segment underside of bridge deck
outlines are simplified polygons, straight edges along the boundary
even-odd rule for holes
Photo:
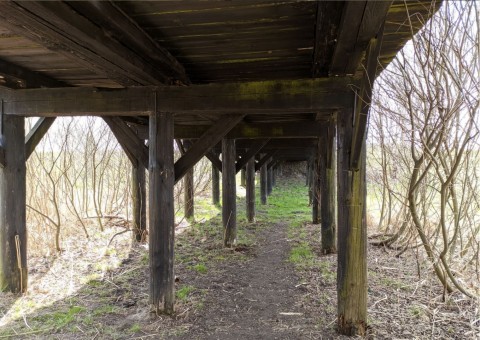
[[[204,155],[212,161],[213,202],[219,204],[219,171],[223,179],[222,204],[226,248],[234,245],[236,236],[235,173],[246,168],[247,208],[248,220],[254,222],[254,176],[256,171],[262,172],[262,202],[266,201],[269,187],[275,181],[275,169],[284,160],[309,160],[314,222],[322,221],[322,248],[325,253],[338,252],[338,331],[344,334],[364,334],[366,327],[367,268],[366,264],[365,191],[365,139],[373,82],[380,70],[388,64],[407,41],[424,24],[421,20],[434,12],[440,2],[422,1],[265,1],[255,0],[211,1],[0,1],[0,95],[1,99],[0,192],[0,289],[16,292],[27,290],[27,253],[25,211],[25,161],[58,116],[102,116],[132,163],[133,170],[136,239],[143,241],[147,224],[144,200],[145,190],[145,168],[149,171],[149,191],[150,298],[154,311],[172,313],[174,304],[174,266],[173,261],[174,227],[173,186],[186,175],[187,186],[192,186],[191,169]],[[42,117],[24,139],[24,117]],[[183,152],[179,160],[173,161],[174,144]]]

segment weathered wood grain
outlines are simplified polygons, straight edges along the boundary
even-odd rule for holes
[[[222,219],[224,231],[224,237],[223,239],[225,247],[233,247],[236,243],[237,228],[236,217],[236,181],[235,160],[236,156],[235,147],[235,140],[231,139],[222,139],[222,167],[223,165],[222,174]]]

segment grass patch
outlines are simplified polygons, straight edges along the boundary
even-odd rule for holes
[[[207,266],[203,263],[198,263],[192,267],[195,271],[201,274],[206,274],[208,271]]]
[[[184,286],[176,291],[176,296],[178,300],[182,301],[186,301],[191,293],[195,290],[195,287],[188,285],[186,286]]]

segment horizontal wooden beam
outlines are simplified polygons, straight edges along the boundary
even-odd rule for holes
[[[240,83],[229,83],[198,85],[183,87],[134,87],[122,89],[68,88],[36,89],[15,90],[10,98],[4,98],[4,114],[23,116],[129,116],[150,115],[156,110],[160,112],[171,112],[177,114],[227,114],[232,113],[253,114],[276,113],[304,113],[339,109],[352,107],[354,94],[350,85],[354,84],[350,78],[322,78],[318,79],[278,81],[267,81]]]
[[[271,139],[262,149],[262,153],[275,149],[301,149],[308,148],[317,147],[318,142],[318,138],[294,138],[290,139]],[[236,141],[236,147],[237,153],[241,150],[247,151],[257,144],[258,140],[251,140],[241,139]],[[214,151],[220,152],[221,150],[216,146]]]
[[[274,156],[280,151],[278,150],[272,150],[270,151],[261,157],[255,165],[255,171],[259,171],[261,167],[265,165],[271,161],[273,157]]]
[[[70,86],[63,82],[54,79],[44,75],[38,72],[31,71],[25,68],[15,64],[0,59],[0,85],[1,85],[15,89],[36,88],[45,87],[59,87]]]
[[[290,138],[294,137],[303,138],[310,138],[317,137],[326,132],[326,125],[318,122],[307,121],[303,122],[276,123],[240,123],[236,126],[227,134],[226,138],[231,139],[254,139],[277,138]],[[176,139],[197,139],[211,126],[207,125],[184,125],[176,124],[174,133]],[[140,137],[148,140],[148,126],[133,124]]]

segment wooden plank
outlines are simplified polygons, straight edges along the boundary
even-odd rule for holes
[[[248,161],[246,167],[246,210],[247,220],[250,224],[255,221],[255,160],[252,156]]]
[[[236,219],[236,181],[235,160],[236,156],[235,147],[235,140],[231,139],[222,139],[222,167],[223,165],[222,174],[222,219],[224,231],[224,247],[233,247],[236,243],[237,228]]]
[[[145,167],[137,162],[134,165],[132,162],[132,205],[133,227],[134,232],[133,237],[134,241],[139,242],[145,242],[147,237],[146,230],[147,223],[146,216],[146,184]]]
[[[318,156],[313,158],[312,165],[312,179],[311,188],[312,196],[311,200],[312,204],[312,224],[318,224],[321,222],[320,215],[320,205],[321,201],[320,194],[321,187],[320,186],[319,165],[319,161]],[[325,148],[325,145],[319,145],[319,148]]]
[[[121,39],[117,40],[112,29],[104,29],[74,9],[68,4],[64,2],[0,2],[0,12],[3,19],[3,24],[13,31],[34,41],[44,46],[55,50],[71,58],[73,57],[80,63],[96,73],[117,81],[121,84],[126,86],[160,84],[172,84],[173,82],[163,70],[165,64],[153,65],[148,55],[140,55],[123,44]],[[111,12],[117,14],[117,18],[125,15],[110,8]],[[124,17],[120,22],[123,26],[129,19]],[[134,24],[125,27],[125,29],[133,30]]]
[[[25,138],[25,156],[27,160],[31,155],[41,140],[48,131],[51,126],[54,122],[56,118],[54,117],[41,117],[35,124],[29,132]]]
[[[24,116],[82,116],[86,115],[101,116],[145,116],[153,113],[156,108],[161,112],[172,112],[176,114],[237,114],[241,112],[247,114],[284,113],[304,113],[338,109],[352,106],[354,93],[349,86],[356,83],[347,78],[323,78],[311,80],[274,81],[196,85],[185,87],[135,87],[123,89],[71,88],[15,90],[10,98],[4,100],[4,114]]]
[[[184,176],[187,171],[192,167],[211,149],[239,122],[243,119],[244,115],[242,114],[232,115],[224,116],[221,118],[202,135],[200,139],[193,145],[190,148],[175,164],[175,183]]]
[[[240,171],[247,164],[249,160],[255,157],[269,141],[271,139],[262,139],[253,144],[243,156],[238,160],[237,161],[236,168],[236,172]]]
[[[131,161],[134,165],[137,162],[144,166],[146,168],[148,168],[148,148],[142,139],[138,138],[136,134],[126,125],[124,121],[117,117],[103,117],[104,120],[110,128],[113,133]]]
[[[219,158],[217,154],[211,150],[210,150],[206,152],[205,157],[207,157],[210,161],[215,168],[219,171],[223,170],[222,169],[222,162]]]
[[[5,152],[5,166],[0,168],[0,287],[0,291],[9,291],[15,293],[22,293],[26,291],[28,279],[27,260],[26,204],[26,166],[24,136],[24,118],[3,116],[1,141]]]
[[[357,104],[355,108],[354,125],[352,140],[350,164],[351,168],[358,170],[359,166],[362,145],[365,138],[371,101],[373,86],[376,77],[376,73],[378,62],[378,58],[381,48],[383,33],[383,26],[376,38],[370,40],[365,61],[365,68],[363,76],[362,83],[357,99]]]
[[[363,336],[366,332],[367,320],[367,246],[366,223],[365,217],[366,213],[365,198],[366,194],[365,173],[365,148],[363,148],[359,171],[350,170],[350,152],[352,133],[352,110],[339,116],[337,120],[337,179],[338,193],[337,197],[338,207],[338,227],[337,304],[338,312],[337,327],[339,333],[350,336],[357,335]]]
[[[9,84],[3,85],[9,87],[16,89],[27,88],[54,87],[60,87],[69,86],[67,83],[51,78],[40,73],[32,71],[18,65],[0,59],[0,75],[7,79],[11,78],[12,82]]]
[[[189,170],[188,170],[184,177],[183,187],[184,193],[184,217],[187,219],[194,219],[194,166]],[[184,140],[182,145],[181,140],[176,139],[177,144],[179,147],[181,154],[184,155],[187,151],[189,147],[193,144],[189,141]]]
[[[149,213],[150,217],[149,240],[150,284],[150,302],[154,311],[158,313],[173,314],[175,301],[174,248],[174,236],[175,232],[174,215],[174,184],[173,115],[169,113],[160,113],[150,116],[149,161]]]
[[[272,194],[273,190],[273,173],[272,168],[268,166],[268,164],[263,165],[267,167],[267,195],[269,196]],[[273,162],[272,160],[270,163]]]

